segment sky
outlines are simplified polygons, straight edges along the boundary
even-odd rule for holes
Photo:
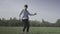
[[[30,20],[33,20],[42,21],[43,18],[46,22],[47,21],[53,23],[57,21],[57,19],[60,19],[60,0],[0,0],[0,18],[4,18],[9,19],[11,16],[12,18],[15,17],[18,19],[19,17],[19,13],[20,13],[23,8],[24,10],[24,5],[27,4],[28,6],[28,11],[33,14],[36,13],[38,14],[34,16],[30,16]]]

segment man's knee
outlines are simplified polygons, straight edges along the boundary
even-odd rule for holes
[[[30,26],[27,26],[28,29]]]

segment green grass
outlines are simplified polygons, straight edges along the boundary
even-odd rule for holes
[[[28,33],[33,34],[60,34],[60,27],[30,27],[30,32]],[[0,34],[21,34],[22,30],[22,27],[0,27]]]

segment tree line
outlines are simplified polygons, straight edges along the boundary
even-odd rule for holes
[[[35,27],[60,27],[60,19],[56,19],[58,20],[54,23],[51,23],[47,21],[44,21],[44,19],[42,19],[42,22],[38,21],[35,20],[35,21],[30,20],[30,26]],[[7,19],[3,18],[1,19],[0,17],[0,26],[8,26],[12,27],[17,26],[18,27],[23,26],[23,22],[22,24],[21,20],[15,18],[15,17],[13,18]]]

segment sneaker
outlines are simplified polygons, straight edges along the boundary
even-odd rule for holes
[[[29,32],[26,32],[26,34],[29,34]]]
[[[21,33],[24,34],[24,33],[25,32]]]

